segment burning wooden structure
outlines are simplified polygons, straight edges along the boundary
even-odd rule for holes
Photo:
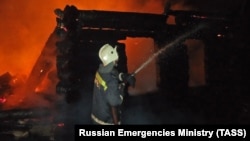
[[[175,50],[175,55],[171,56],[179,63],[174,62],[172,63],[166,60],[171,60],[164,54],[160,55],[158,63],[159,69],[159,87],[163,89],[173,89],[187,91],[188,69],[186,47],[182,44],[184,40],[189,39],[203,39],[201,40],[217,39],[217,34],[220,33],[226,38],[230,21],[228,17],[209,14],[205,15],[201,13],[193,11],[176,11],[169,9],[169,5],[166,6],[165,11],[161,14],[138,13],[128,12],[103,11],[91,10],[80,10],[73,6],[68,5],[62,10],[57,8],[55,11],[57,23],[57,35],[62,39],[56,43],[57,49],[57,72],[59,80],[57,87],[57,93],[66,95],[66,100],[79,99],[79,87],[92,88],[92,82],[95,70],[97,69],[99,63],[98,54],[99,47],[106,43],[118,45],[118,51],[120,55],[119,70],[126,72],[127,70],[127,56],[125,50],[125,45],[118,42],[120,40],[124,40],[128,37],[145,37],[153,39],[158,48],[162,48],[176,38],[189,31],[193,28],[200,24],[205,24],[206,28],[188,36],[173,46],[177,46]],[[169,16],[174,16],[176,24],[172,25],[166,23]]]
[[[205,28],[186,37],[172,48],[169,50],[175,53],[170,56],[163,53],[158,57],[159,77],[160,79],[158,83],[160,88],[180,93],[187,93],[188,69],[186,47],[182,44],[184,39],[197,39],[202,40],[207,44],[213,44],[217,43],[224,44],[232,36],[231,29],[231,21],[229,17],[191,11],[175,11],[166,6],[165,11],[161,14],[134,13],[130,12],[101,11],[93,10],[80,10],[73,6],[67,5],[63,10],[57,9],[55,10],[57,25],[54,32],[49,38],[47,43],[41,55],[38,59],[27,82],[26,92],[33,92],[38,84],[45,78],[51,69],[55,65],[57,72],[57,76],[59,80],[56,84],[56,93],[60,95],[64,95],[68,103],[72,103],[80,99],[82,93],[82,89],[87,90],[84,92],[91,92],[93,83],[94,74],[99,65],[98,50],[103,44],[108,43],[118,46],[118,51],[120,55],[119,64],[119,70],[126,72],[128,71],[127,64],[126,45],[117,41],[124,40],[128,37],[145,37],[152,38],[159,48],[163,48],[164,46],[180,36],[200,24],[206,24]],[[216,85],[218,81],[218,76],[222,73],[214,71],[214,60],[210,61],[214,53],[210,50],[221,52],[222,49],[208,48],[206,54],[207,60],[207,82]],[[0,113],[0,117],[4,120],[18,118],[33,118],[34,113],[26,110],[10,111]],[[176,24],[172,25],[167,23],[168,16],[174,16]],[[55,56],[56,64],[45,56]],[[18,116],[10,116],[16,113],[22,113]],[[172,62],[168,60],[174,60]]]

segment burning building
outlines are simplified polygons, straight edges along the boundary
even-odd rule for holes
[[[216,33],[222,31],[227,32],[226,26],[230,25],[230,19],[226,17],[214,17],[210,15],[204,15],[198,12],[194,12],[176,11],[169,9],[169,5],[166,5],[164,13],[160,14],[153,14],[126,12],[103,11],[91,10],[79,10],[74,6],[67,5],[64,10],[58,9],[54,10],[57,16],[57,33],[61,40],[62,41],[57,42],[57,70],[59,81],[57,88],[57,94],[66,94],[67,100],[74,99],[78,99],[79,95],[79,87],[92,88],[92,81],[99,62],[98,57],[95,55],[101,46],[106,43],[118,46],[118,52],[120,53],[121,57],[119,64],[119,70],[124,72],[128,71],[126,48],[126,44],[120,42],[128,37],[147,38],[153,39],[155,45],[154,52],[158,52],[152,56],[157,60],[158,79],[157,84],[160,89],[172,91],[182,90],[182,93],[187,92],[189,76],[188,71],[189,67],[188,64],[187,47],[184,42],[189,39],[203,40],[209,36],[214,39],[216,39]],[[167,23],[168,18],[170,15],[174,16],[176,21],[176,25],[171,25]],[[211,31],[211,27],[214,27],[215,23],[217,29]],[[194,27],[203,27],[198,30]],[[179,60],[176,62],[171,62],[171,60]],[[206,35],[209,30],[212,33]],[[137,73],[138,70],[132,70]],[[177,38],[179,40],[173,40]],[[188,35],[183,35],[185,33]],[[91,76],[87,78],[86,76]]]
[[[7,105],[5,108],[19,107],[30,108],[36,104],[39,106],[44,105],[50,108],[51,113],[41,116],[45,117],[60,116],[61,105],[57,103],[58,97],[64,97],[63,101],[67,103],[69,107],[69,113],[63,113],[66,118],[70,117],[70,123],[79,122],[70,116],[80,111],[77,109],[73,110],[73,106],[77,105],[80,100],[85,99],[91,96],[94,75],[95,71],[100,63],[96,54],[101,46],[107,42],[113,45],[117,45],[120,56],[119,70],[126,72],[133,71],[138,72],[147,65],[142,62],[141,66],[134,70],[129,70],[128,65],[128,57],[126,39],[129,38],[151,38],[154,46],[152,55],[144,61],[150,63],[151,59],[155,59],[157,67],[157,88],[165,95],[178,95],[186,101],[176,101],[193,105],[194,101],[190,95],[190,91],[201,94],[198,90],[202,91],[202,95],[197,96],[201,103],[195,102],[194,109],[195,110],[202,105],[204,111],[212,115],[210,110],[216,113],[226,111],[228,117],[237,117],[232,121],[237,122],[243,117],[244,121],[248,122],[245,115],[248,114],[248,106],[246,102],[248,99],[247,92],[243,79],[240,78],[242,73],[246,74],[246,71],[242,70],[237,63],[246,58],[233,54],[236,52],[242,54],[242,52],[235,49],[232,45],[242,40],[242,43],[239,48],[245,50],[245,42],[241,32],[234,31],[238,26],[230,16],[192,11],[183,11],[170,9],[170,5],[166,5],[163,14],[156,14],[129,12],[125,12],[93,10],[82,10],[73,5],[66,5],[64,9],[55,9],[56,19],[57,25],[45,45],[32,70],[23,87],[19,89],[23,96],[15,95],[9,97],[7,104],[2,97],[1,102]],[[14,111],[1,112],[2,119],[6,120],[17,118],[22,119],[33,118],[34,112],[24,109]],[[195,50],[202,46],[204,63],[201,71],[191,65],[190,46]],[[193,81],[190,89],[190,69],[200,73],[204,77],[201,81],[202,89],[192,89],[198,82]],[[12,78],[8,73],[0,77],[1,87],[1,92],[8,93],[13,89],[9,83]],[[224,108],[231,104],[220,104],[219,108],[214,105],[218,103],[234,103],[238,105],[232,108],[237,112],[238,116],[236,116]],[[227,119],[222,114],[220,119],[213,116],[210,122],[232,122],[231,118]],[[89,115],[89,103],[84,103],[81,108],[81,112],[85,112]],[[50,87],[54,93],[46,95],[43,84]],[[167,22],[171,16],[175,18],[174,25]],[[33,99],[37,96],[45,101],[38,102]],[[235,99],[238,96],[244,98],[242,105],[238,104],[241,98]],[[15,122],[9,129],[20,124]],[[34,128],[26,128],[26,123],[24,130],[30,130]],[[210,106],[203,106],[204,101]],[[203,25],[197,31],[198,25]],[[230,99],[224,101],[224,96]],[[89,122],[81,119],[85,124]],[[48,123],[54,124],[50,119]],[[18,116],[12,116],[19,112]],[[238,92],[243,93],[236,96]],[[242,37],[236,39],[235,36]],[[54,113],[59,111],[59,115]]]

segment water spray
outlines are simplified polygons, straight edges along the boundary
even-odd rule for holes
[[[151,61],[162,53],[168,48],[173,46],[186,38],[191,35],[195,33],[206,26],[203,25],[200,25],[198,26],[193,30],[187,33],[182,35],[173,41],[162,48],[156,52],[150,57],[142,64],[141,65],[141,66],[134,71],[135,72],[131,74],[134,76],[135,75],[149,64]]]

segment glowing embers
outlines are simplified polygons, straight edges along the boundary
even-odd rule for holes
[[[4,104],[7,100],[6,98],[0,98],[0,104]]]

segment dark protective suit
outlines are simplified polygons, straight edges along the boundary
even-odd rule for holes
[[[123,101],[124,89],[123,91],[124,88],[122,84],[120,84],[119,75],[118,71],[114,68],[114,63],[111,63],[106,66],[100,65],[99,68],[96,73],[94,89],[93,90],[93,97],[92,110],[91,119],[93,120],[94,124],[98,124],[105,125],[114,124],[112,116],[112,111],[111,107],[114,107],[119,108]],[[120,112],[116,113],[119,114],[116,116],[120,117]]]

